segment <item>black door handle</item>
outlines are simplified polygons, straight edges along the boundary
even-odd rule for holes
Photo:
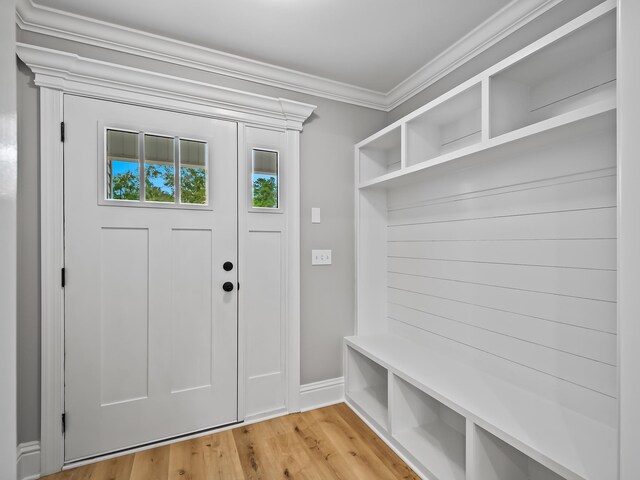
[[[225,292],[229,292],[233,291],[234,287],[233,283],[231,282],[225,282],[223,285],[223,289]]]
[[[226,271],[231,271],[233,268],[233,263],[229,261],[225,261],[223,265],[223,269]]]

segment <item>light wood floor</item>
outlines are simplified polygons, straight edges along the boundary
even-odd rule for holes
[[[392,451],[343,403],[308,412],[282,417],[112,459],[45,477],[46,480],[173,480],[295,479],[330,480],[418,479],[417,475]]]

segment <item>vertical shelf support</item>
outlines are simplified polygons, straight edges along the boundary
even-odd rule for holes
[[[485,77],[481,83],[481,141],[484,142],[488,141],[491,133],[490,130],[491,127],[490,122],[491,107],[490,102],[490,81],[489,77]]]

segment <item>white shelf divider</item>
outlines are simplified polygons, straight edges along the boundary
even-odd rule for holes
[[[468,89],[446,100],[421,114],[402,124],[406,129],[406,167],[413,165],[480,142],[482,137],[481,112],[481,84],[477,83]]]
[[[388,373],[386,369],[356,350],[347,350],[348,378],[346,394],[348,398],[360,408],[369,417],[383,429],[388,429]]]
[[[392,436],[423,470],[436,479],[441,480],[462,480],[466,479],[465,460],[465,418],[400,378],[392,374]]]
[[[374,178],[381,175],[392,172],[401,170],[403,165],[402,158],[402,134],[403,126],[399,126],[384,132],[372,139],[365,145],[361,146],[358,150],[359,156],[359,177],[365,179]]]

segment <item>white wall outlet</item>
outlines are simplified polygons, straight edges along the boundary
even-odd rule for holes
[[[312,250],[312,265],[332,265],[332,250]]]
[[[311,212],[311,222],[317,224],[321,223],[321,211],[319,207],[312,207]]]

